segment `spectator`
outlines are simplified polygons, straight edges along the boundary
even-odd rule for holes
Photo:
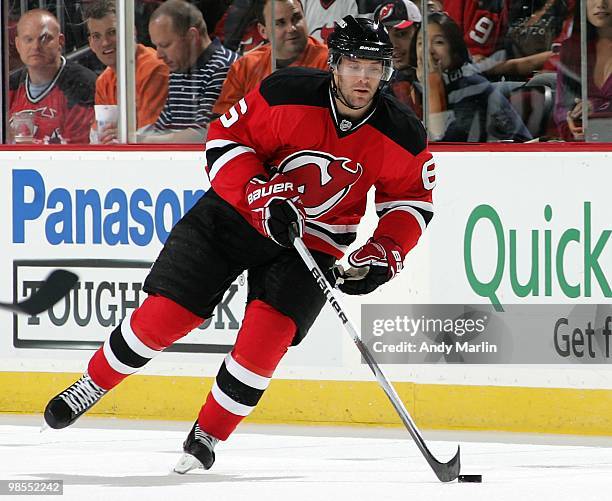
[[[491,56],[498,50],[507,26],[507,11],[504,0],[490,0],[486,1],[470,0],[444,0],[443,9],[458,25],[462,29],[464,41],[474,62],[479,62]]]
[[[327,69],[328,50],[326,46],[307,36],[307,28],[302,8],[299,0],[275,0],[274,22],[272,22],[271,0],[264,0],[258,15],[260,20],[259,28],[263,36],[268,38],[270,26],[275,25],[276,51],[276,62],[277,68],[292,66],[303,66],[321,69]],[[247,54],[232,65],[229,72],[220,97],[214,108],[215,114],[223,114],[232,106],[258,85],[258,83],[271,73],[271,60],[272,48],[270,43]]]
[[[554,71],[552,60],[554,53],[553,49],[568,36],[572,23],[572,11],[574,0],[520,0],[509,2],[496,0],[488,11],[475,12],[470,30],[464,29],[464,36],[474,40],[467,46],[478,55],[477,60],[481,65],[481,71],[485,71],[490,76],[501,76],[516,80],[527,80],[536,71]],[[477,40],[487,38],[483,48],[479,50]],[[475,0],[467,0],[463,5],[476,4]],[[452,1],[453,9],[462,2]],[[490,56],[488,60],[483,60],[485,55]]]
[[[422,17],[419,9],[411,0],[394,0],[380,5],[375,12],[374,16],[377,22],[381,23],[387,28],[393,47],[393,65],[395,70],[399,71],[406,70],[410,68],[409,62],[410,48],[417,29],[422,21]]]
[[[96,82],[95,104],[104,105],[117,105],[116,44],[116,8],[114,0],[96,0],[89,7],[85,15],[89,36],[89,44],[91,49],[106,68],[98,78]],[[156,122],[164,105],[168,89],[168,67],[156,57],[155,50],[137,43],[135,62],[137,129]],[[97,131],[98,141],[104,144],[117,140],[117,128],[109,127],[102,131]]]
[[[16,47],[24,67],[10,77],[9,88],[9,123],[17,113],[30,112],[33,120],[33,140],[37,142],[50,143],[89,143],[89,127],[93,120],[93,106],[96,75],[89,70],[75,63],[69,62],[61,55],[64,42],[64,38],[57,20],[50,12],[40,9],[35,9],[27,12],[21,17],[17,25]]]
[[[587,71],[588,109],[589,117],[612,117],[612,6],[610,0],[587,0]],[[561,62],[557,75],[557,91],[554,117],[562,137],[568,140],[584,140],[585,131],[582,126],[581,78],[580,35],[580,6],[578,2],[575,11],[575,20],[572,36],[561,45]]]
[[[415,79],[415,72],[410,63],[411,46],[416,32],[422,21],[422,16],[417,6],[409,0],[393,0],[379,5],[374,13],[374,19],[386,27],[393,46],[393,64],[395,71],[389,85],[390,89],[394,96],[415,110],[415,105],[412,99],[413,89],[412,85]]]
[[[239,56],[223,46],[217,39],[210,40],[202,14],[197,8],[183,0],[169,0],[164,3],[152,14],[149,24],[149,31],[151,39],[157,48],[158,57],[163,60],[170,70],[170,77],[168,95],[165,105],[158,119],[152,128],[154,133],[146,132],[139,136],[139,142],[201,142],[205,139],[208,125],[212,117],[213,106],[218,97],[230,66]]]
[[[310,30],[309,34],[321,42],[326,42],[329,35],[334,29],[334,22],[338,21],[347,15],[358,16],[358,0],[301,0],[305,14],[307,26]]]
[[[147,46],[151,45],[151,41],[148,30],[148,23],[152,13],[166,0],[134,0],[134,11],[136,28],[139,42]],[[223,17],[232,0],[187,0],[193,5],[200,10],[204,19],[209,35],[217,32],[216,26]],[[84,3],[88,3],[96,0],[80,0]]]
[[[430,89],[430,112],[428,125],[430,136],[435,140],[462,142],[485,142],[505,140],[523,141],[531,139],[531,135],[516,112],[505,97],[484,77],[472,63],[459,26],[446,14],[437,12],[428,15],[429,59],[430,82],[433,75],[443,84]],[[422,33],[419,28],[416,44],[412,45],[411,64],[417,66],[417,79],[423,82],[423,66]]]

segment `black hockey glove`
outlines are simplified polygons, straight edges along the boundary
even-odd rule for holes
[[[297,228],[299,237],[303,237],[304,221],[305,217],[299,195],[292,182],[282,174],[278,174],[268,181],[256,177],[250,180],[246,189],[247,204],[251,210],[253,224],[258,231],[278,244],[285,247],[293,248],[293,240],[289,234],[289,227],[295,223],[294,228]]]
[[[341,270],[335,285],[343,292],[350,295],[363,295],[371,292],[394,277],[402,269],[403,251],[392,239],[382,237],[376,240],[372,238],[363,246],[349,255],[348,260],[352,267],[345,271]]]

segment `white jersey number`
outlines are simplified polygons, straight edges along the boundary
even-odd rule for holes
[[[243,97],[237,104],[239,107],[239,112],[236,108],[236,105],[232,106],[228,111],[228,112],[220,117],[220,121],[225,128],[229,128],[230,127],[239,120],[240,116],[244,115],[247,110],[247,106],[246,102]]]
[[[436,183],[435,170],[435,162],[433,157],[423,164],[422,171],[422,177],[424,188],[427,190],[431,190],[435,187]]]
[[[490,36],[494,28],[494,22],[490,19],[486,17],[481,17],[474,26],[474,30],[471,30],[469,34],[470,38],[480,44],[485,44]]]

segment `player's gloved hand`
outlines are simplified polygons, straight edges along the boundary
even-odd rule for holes
[[[289,232],[289,228],[295,223],[293,228],[297,229],[297,236],[303,237],[305,215],[299,198],[299,194],[292,181],[282,174],[278,174],[269,180],[255,177],[248,182],[246,189],[246,197],[247,203],[252,212],[252,220],[255,227],[258,231],[278,244],[285,247],[292,247],[293,239]]]
[[[375,240],[371,238],[366,244],[349,255],[348,259],[351,269],[336,271],[339,276],[336,282],[336,287],[347,294],[354,295],[363,295],[371,292],[394,277],[402,269],[403,253],[402,248],[389,238],[383,237]]]

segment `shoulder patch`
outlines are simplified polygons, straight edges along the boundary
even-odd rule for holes
[[[393,96],[387,93],[383,93],[380,98],[377,110],[368,122],[372,126],[374,127],[387,137],[415,156],[427,147],[427,136],[426,131],[423,125],[411,108],[402,103]]]
[[[285,105],[305,105],[323,107],[328,107],[329,101],[327,91],[329,84],[330,72],[310,68],[290,67],[277,71],[263,80],[260,86],[260,93],[270,106]]]

